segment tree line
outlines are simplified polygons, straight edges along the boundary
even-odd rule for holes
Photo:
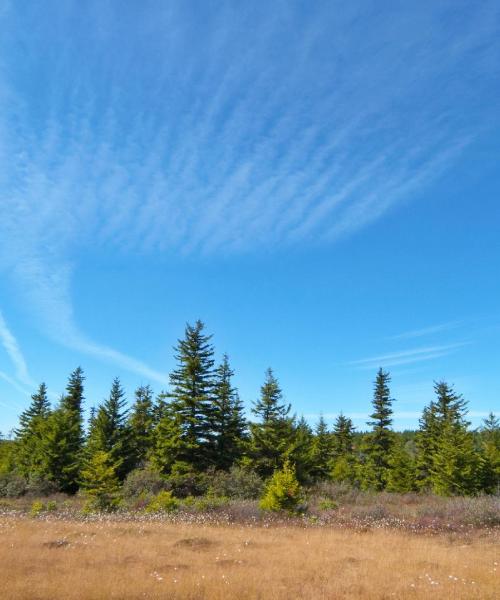
[[[245,417],[244,406],[233,383],[233,372],[226,354],[216,366],[213,343],[200,320],[193,325],[186,325],[184,336],[175,347],[176,366],[170,375],[170,387],[155,396],[150,386],[140,386],[129,409],[119,378],[114,380],[108,398],[99,406],[91,409],[88,424],[84,423],[83,409],[85,375],[80,367],[71,373],[64,393],[55,408],[48,401],[46,384],[42,383],[21,416],[9,452],[2,454],[0,469],[18,474],[28,481],[46,481],[62,492],[117,490],[131,472],[140,469],[152,470],[164,477],[179,478],[210,472],[226,472],[235,467],[253,472],[265,480],[285,464],[293,465],[299,481],[305,485],[324,480],[345,482],[367,490],[386,490],[392,492],[427,491],[442,495],[471,495],[481,493],[498,493],[500,486],[500,423],[492,413],[478,430],[471,430],[465,400],[446,382],[434,383],[435,397],[423,410],[418,431],[407,436],[393,430],[393,401],[390,391],[390,374],[381,368],[375,377],[369,432],[356,432],[351,419],[340,413],[330,431],[323,416],[312,429],[306,420],[291,413],[291,406],[285,402],[278,380],[271,369],[267,369],[258,400],[252,406],[250,420]]]

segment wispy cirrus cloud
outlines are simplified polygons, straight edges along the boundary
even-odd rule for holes
[[[17,380],[21,383],[30,387],[35,384],[29,374],[27,364],[18,342],[8,327],[1,311],[0,312],[0,341],[11,361],[14,367]],[[12,383],[12,380],[2,373],[2,377]]]
[[[406,365],[440,358],[448,355],[467,345],[470,342],[461,342],[453,344],[428,346],[370,357],[349,362],[349,365],[365,369],[372,369],[380,367],[390,367],[402,365]]]
[[[233,2],[222,3],[216,12],[203,5],[191,14],[183,2],[151,3],[145,11],[131,4],[93,2],[58,4],[17,12],[14,5],[1,11],[0,120],[0,269],[12,276],[47,332],[66,345],[164,382],[164,376],[131,357],[88,339],[78,326],[70,288],[75,266],[85,259],[85,250],[154,256],[164,253],[216,255],[333,242],[378,220],[395,206],[412,199],[455,163],[487,126],[496,98],[496,82],[491,66],[498,50],[498,5],[491,0],[477,9],[463,4],[464,17],[451,28],[443,26],[457,9],[454,1],[368,13],[365,5],[321,3],[305,13],[292,3],[279,3],[271,12],[263,2],[234,8]],[[394,365],[441,356],[450,348],[430,352],[385,358]]]
[[[431,326],[424,327],[422,328],[404,332],[396,335],[390,336],[389,339],[394,340],[400,340],[431,336],[456,329],[462,325],[464,321],[456,320],[454,321],[450,321]]]

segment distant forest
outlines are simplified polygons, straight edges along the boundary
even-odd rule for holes
[[[114,380],[108,398],[99,406],[91,409],[88,424],[84,423],[83,410],[85,377],[81,367],[72,372],[63,395],[55,408],[49,404],[46,385],[42,383],[32,397],[30,406],[21,415],[12,439],[1,441],[0,450],[0,493],[8,494],[9,485],[74,494],[80,490],[116,490],[132,478],[137,480],[150,474],[173,482],[174,493],[197,495],[200,479],[234,473],[247,482],[253,477],[264,482],[284,466],[292,466],[299,482],[307,486],[325,480],[341,482],[367,490],[398,492],[430,492],[441,495],[469,495],[498,493],[500,486],[500,422],[492,413],[477,430],[471,430],[467,417],[466,400],[443,380],[434,384],[435,398],[424,408],[417,432],[395,432],[392,427],[393,401],[390,392],[390,374],[381,368],[375,376],[369,431],[357,433],[350,418],[340,413],[330,430],[322,417],[312,429],[304,418],[297,418],[284,400],[278,379],[270,368],[266,371],[258,400],[252,406],[252,419],[246,420],[242,402],[233,383],[233,372],[227,355],[216,365],[214,348],[202,322],[198,320],[193,326],[188,324],[175,349],[176,368],[171,372],[169,389],[155,396],[149,386],[140,386],[129,409],[119,378]]]

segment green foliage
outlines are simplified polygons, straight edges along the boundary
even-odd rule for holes
[[[338,509],[338,503],[328,498],[324,498],[320,500],[319,505],[318,505],[320,510],[334,510]]]
[[[135,392],[135,401],[132,407],[129,417],[131,463],[135,468],[140,467],[144,467],[148,459],[154,440],[154,433],[155,419],[152,389],[148,386],[140,386]]]
[[[45,509],[44,503],[38,500],[34,500],[32,504],[30,510],[29,515],[34,518],[38,517]]]
[[[218,471],[213,473],[208,479],[208,490],[213,496],[224,497],[235,499],[256,499],[261,496],[264,486],[263,480],[252,468],[236,466],[235,464],[228,472],[224,471]]]
[[[288,417],[290,406],[282,403],[282,393],[277,380],[271,369],[267,369],[265,381],[261,388],[261,396],[252,409],[253,414],[260,418],[260,422],[250,424],[251,437],[249,451],[253,468],[263,477],[269,477],[276,469],[281,467],[291,450],[295,440],[295,432],[293,419]]]
[[[208,466],[213,441],[212,426],[212,414],[214,350],[210,342],[211,338],[203,333],[204,325],[199,319],[194,326],[187,324],[184,339],[177,342],[175,358],[177,362],[177,367],[170,375],[171,392],[169,393],[171,409],[178,419],[178,425],[180,429],[180,437],[175,434],[177,447],[177,460],[187,463],[194,470],[201,470]]]
[[[311,464],[310,473],[313,479],[318,480],[324,479],[329,476],[330,466],[333,455],[333,436],[328,430],[327,424],[322,415],[321,415],[315,429],[315,434],[312,440],[310,449],[311,455]]]
[[[17,473],[13,472],[8,472],[0,474],[0,497],[7,498],[16,498],[25,494],[27,490],[27,481]]]
[[[118,507],[120,498],[120,486],[116,471],[116,465],[113,461],[109,453],[102,451],[95,451],[86,461],[82,470],[81,477],[81,486],[87,499],[86,510],[91,511],[95,510],[100,511],[107,511],[116,509]]]
[[[138,497],[142,495],[146,495],[150,494],[155,495],[162,490],[166,488],[167,483],[164,477],[159,472],[149,468],[142,469],[136,469],[129,473],[123,484],[122,492],[124,497],[129,499]]]
[[[213,454],[212,463],[219,469],[227,470],[242,456],[247,427],[243,412],[243,406],[239,398],[237,390],[232,385],[233,370],[230,368],[228,356],[224,354],[222,362],[215,372],[215,378],[213,392],[213,401],[211,414],[212,424],[213,446],[212,450]]]
[[[298,512],[304,500],[303,493],[296,476],[294,468],[287,460],[281,469],[276,471],[267,483],[264,494],[259,505],[261,509],[268,511],[285,511],[291,513]]]
[[[406,493],[415,490],[415,464],[414,457],[408,451],[401,438],[394,444],[388,461],[387,484],[386,488],[388,492]]]
[[[108,454],[111,462],[115,465],[118,478],[122,481],[130,469],[132,464],[131,432],[127,420],[127,415],[125,395],[118,378],[114,378],[109,396],[99,408],[96,415],[92,420],[85,450],[85,454],[87,459],[97,452],[104,452]]]
[[[364,438],[362,467],[360,470],[362,486],[366,489],[382,490],[386,487],[389,467],[388,462],[394,442],[394,435],[391,428],[392,422],[392,405],[393,401],[390,396],[389,384],[390,380],[390,374],[379,368],[374,386],[373,412],[370,416],[372,420],[367,423],[372,426],[372,433]]]
[[[171,491],[163,490],[156,495],[149,503],[146,508],[146,512],[151,513],[167,513],[175,511],[179,508],[179,501],[173,496]]]

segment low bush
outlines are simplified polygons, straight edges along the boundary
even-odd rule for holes
[[[146,512],[151,513],[167,513],[176,511],[179,507],[179,501],[173,496],[171,491],[163,490],[156,495],[149,503],[146,507]]]
[[[9,472],[0,474],[0,497],[11,498],[19,497],[25,494],[27,490],[27,482],[22,476]]]
[[[264,481],[256,472],[248,468],[233,466],[228,472],[222,471],[215,471],[209,478],[209,492],[215,496],[231,498],[232,499],[257,499],[261,497],[264,487]]]
[[[259,504],[261,509],[274,512],[281,511],[292,513],[300,512],[303,507],[303,501],[304,499],[302,489],[297,479],[294,468],[287,460],[281,470],[277,470],[270,479],[265,488],[265,492]]]
[[[123,484],[122,492],[124,497],[129,500],[138,498],[145,495],[156,495],[161,491],[167,489],[168,484],[163,476],[155,470],[146,468],[144,469],[136,469],[130,472]]]
[[[31,517],[38,517],[45,509],[44,503],[38,500],[35,500],[32,504],[30,509],[30,513],[29,513]]]

